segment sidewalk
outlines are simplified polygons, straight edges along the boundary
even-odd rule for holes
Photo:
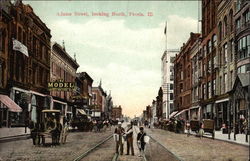
[[[234,133],[231,133],[230,136],[230,141],[228,138],[228,134],[222,134],[222,131],[215,131],[215,139],[223,141],[225,141],[229,142],[243,145],[248,146],[249,146],[250,137],[248,134],[248,142],[244,141],[246,140],[246,135],[244,134],[237,134],[236,136],[236,140],[234,140]],[[212,138],[212,136],[208,134],[208,136],[205,132],[205,135],[202,137]],[[191,134],[195,135],[197,133],[191,132]],[[187,131],[184,132],[187,133]]]
[[[13,127],[11,128],[0,128],[0,138],[9,137],[20,135],[30,134],[30,130],[28,127],[26,133],[25,132],[25,127]]]
[[[228,141],[221,141],[217,139],[211,139],[207,137],[200,138],[193,135],[189,136],[189,137],[185,134],[179,134],[160,129],[150,129],[146,128],[146,133],[161,143],[164,147],[170,151],[175,155],[182,160],[189,161],[225,161],[244,161],[249,160],[249,148],[246,146],[241,146],[243,145],[229,143]]]

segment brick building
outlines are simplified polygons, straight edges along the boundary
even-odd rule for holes
[[[75,106],[76,104],[79,109],[84,109],[88,115],[89,114],[90,114],[92,102],[92,87],[93,79],[89,76],[87,72],[80,72],[82,73],[77,73],[76,84],[77,84],[77,88],[76,93],[73,100],[74,100]]]
[[[58,82],[62,81],[64,83],[68,82],[75,83],[76,73],[77,70],[79,66],[77,62],[67,53],[64,44],[63,45],[63,46],[55,42],[53,44],[52,42],[51,53],[51,58],[50,63],[51,67],[50,72],[50,82]],[[73,101],[72,97],[74,93],[72,89],[65,90],[61,89],[53,89],[49,92],[52,97],[51,102],[52,102],[51,107],[53,109],[61,110],[62,114],[62,115],[66,116],[67,115],[70,119],[72,116],[73,105]]]
[[[22,127],[29,118],[35,122],[39,122],[41,118],[41,110],[50,108],[50,100],[49,93],[47,86],[50,77],[49,73],[50,69],[50,41],[51,37],[50,30],[33,11],[32,7],[28,5],[24,5],[21,1],[17,1],[13,4],[9,1],[1,1],[1,20],[5,19],[1,23],[1,43],[4,44],[2,50],[5,54],[1,54],[3,70],[4,78],[2,85],[5,86],[5,94],[9,96],[12,100],[22,108],[22,113],[10,113],[9,117],[13,120],[10,124]],[[7,80],[7,87],[6,84],[6,78]],[[5,12],[2,12],[4,8]]]
[[[107,94],[104,91],[101,85],[101,81],[98,87],[93,87],[92,90],[93,97],[92,98],[92,117],[103,117],[104,115],[105,108],[106,102],[106,98]]]
[[[122,117],[122,109],[120,105],[118,106],[114,106],[112,109],[112,120],[120,120]]]
[[[190,50],[196,41],[198,39],[199,39],[200,34],[196,33],[190,33],[190,37],[186,44],[183,44],[183,46],[180,51],[180,52],[176,57],[175,61],[174,62],[174,75],[175,73],[174,81],[175,97],[174,101],[175,109],[179,111],[175,116],[181,116],[186,119],[189,119],[187,108],[188,110],[192,105],[191,99],[192,79],[192,68],[191,63]]]
[[[216,68],[215,63],[217,59],[217,52],[216,48],[217,44],[217,10],[219,2],[218,0],[203,0],[202,3],[202,39],[201,44],[202,54],[201,59],[202,65],[202,71],[200,77],[200,82],[202,87],[201,92],[202,90],[201,107],[202,105],[201,112],[202,118],[213,118],[213,110],[215,101],[216,89],[215,91],[216,79]]]

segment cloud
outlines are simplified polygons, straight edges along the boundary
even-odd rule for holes
[[[100,77],[102,79],[104,90],[112,90],[112,94],[115,104],[122,105],[124,113],[131,116],[135,114],[139,115],[145,107],[146,105],[151,104],[152,100],[155,99],[157,93],[160,86],[161,78],[160,60],[165,47],[165,36],[163,32],[165,23],[164,21],[154,28],[142,28],[134,30],[125,26],[125,20],[119,20],[111,19],[107,20],[103,19],[94,19],[94,18],[84,23],[70,21],[67,19],[63,19],[56,21],[49,25],[53,35],[52,39],[60,43],[65,39],[66,45],[66,49],[71,56],[75,53],[81,53],[77,55],[79,64],[80,64],[79,72],[84,71],[88,72],[94,80],[94,86],[99,83]],[[196,20],[188,17],[181,17],[177,15],[170,15],[168,18],[168,48],[180,48],[183,42],[186,42],[189,36],[189,33],[196,30]]]

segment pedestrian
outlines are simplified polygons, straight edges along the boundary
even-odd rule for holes
[[[145,131],[144,133],[144,128],[142,127],[140,127],[140,131],[137,135],[137,141],[140,152],[139,157],[141,157],[144,153],[146,142],[145,143],[144,138],[146,135]]]
[[[126,125],[128,126],[127,132],[126,133],[127,147],[127,155],[129,155],[129,152],[131,148],[131,152],[133,156],[134,155],[133,140],[133,129],[131,124]]]
[[[116,128],[114,133],[116,134],[118,138],[116,140],[116,153],[118,153],[118,149],[120,148],[120,155],[123,155],[123,144],[124,140],[123,142],[123,136],[125,133],[125,131],[123,127],[122,129],[121,122],[118,122],[118,127]]]

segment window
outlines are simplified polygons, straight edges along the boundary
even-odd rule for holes
[[[208,98],[211,98],[211,82],[209,80],[208,85]]]
[[[203,76],[206,76],[206,64],[204,62],[203,67]]]
[[[208,43],[208,53],[211,53],[212,47],[211,40],[209,40]]]
[[[247,65],[243,65],[239,67],[238,66],[237,73],[246,73],[250,72],[250,64],[245,64]]]
[[[230,20],[230,30],[232,33],[233,29],[233,24],[234,26],[233,17],[233,10],[231,9],[229,14]]]
[[[248,36],[245,36],[238,40],[237,45],[238,55],[238,59],[243,59],[250,56],[250,50],[249,52],[250,48],[250,35],[246,35]]]
[[[247,44],[246,48],[247,52],[247,56],[250,57],[250,35],[248,35],[247,38]],[[249,14],[250,16],[250,12],[248,12]]]
[[[213,82],[213,89],[212,92],[213,90],[213,95],[216,95],[216,79],[214,79]]]
[[[4,54],[5,49],[6,35],[5,31],[6,30],[2,29],[0,31],[0,51],[3,51]]]
[[[214,49],[217,45],[217,36],[215,35],[213,35],[212,39],[213,43],[212,46]]]
[[[234,59],[234,43],[233,39],[229,42],[231,42],[231,51],[230,51],[231,53],[230,56],[231,54],[230,59],[232,63]]]
[[[221,76],[220,79],[220,86],[219,84],[220,90],[220,94],[224,93],[223,92],[223,80]]]
[[[230,81],[230,88],[231,86],[230,91],[233,86],[233,82],[234,78],[233,75],[233,71],[230,71],[231,80]]]
[[[224,28],[223,31],[224,29],[223,36],[225,37],[227,33],[227,17],[225,15],[224,20]]]
[[[173,100],[173,93],[170,93],[170,100]]]
[[[206,99],[206,84],[203,84],[203,99]]]
[[[241,26],[240,19],[240,18],[236,20],[236,29],[240,29],[240,24]]]
[[[206,47],[207,46],[203,46],[203,54],[205,58],[207,53]]]
[[[228,43],[224,44],[223,49],[224,47],[224,63],[226,64],[228,61],[228,54],[227,56],[228,52],[227,44]]]
[[[228,83],[226,82],[228,82],[227,78],[228,80],[226,72],[224,75],[224,79],[225,91],[226,93],[228,90]]]
[[[3,77],[4,79],[3,74],[3,69],[2,62],[0,62],[0,87],[4,86],[3,85]]]
[[[174,63],[175,57],[170,57],[170,62],[173,63]]]
[[[212,66],[211,61],[210,59],[208,62],[208,70],[207,70],[209,74],[211,72],[212,70],[211,64]]]
[[[222,40],[222,23],[220,22],[218,27],[219,29],[219,40]]]
[[[170,90],[173,90],[173,84],[170,84]]]

